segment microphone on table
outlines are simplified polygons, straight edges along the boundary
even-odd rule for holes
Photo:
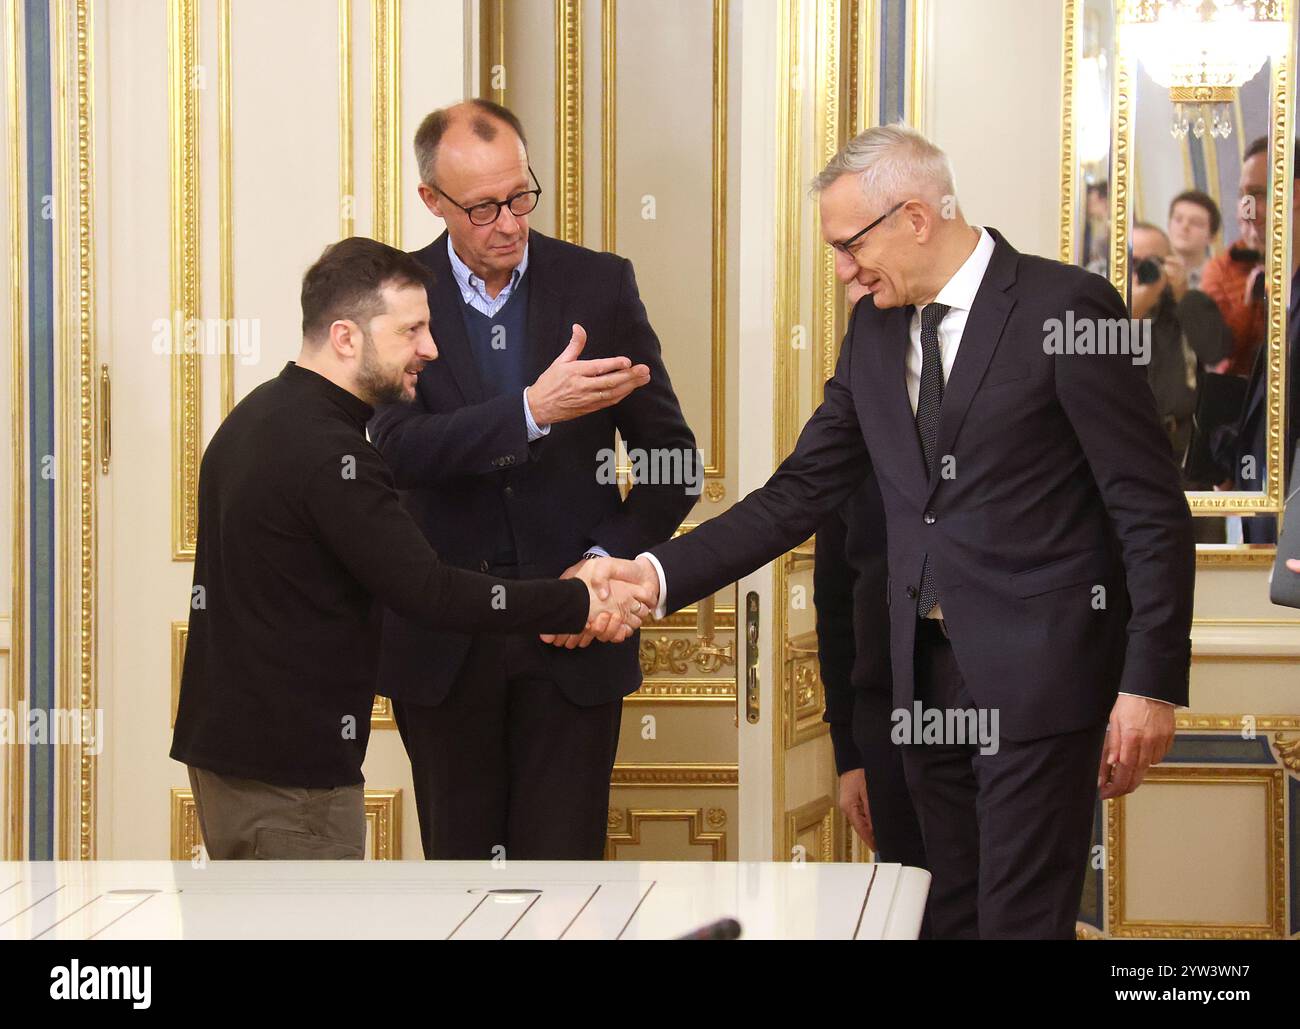
[[[700,927],[684,935],[677,937],[678,940],[731,940],[738,939],[741,934],[741,927],[738,921],[732,918],[722,918]]]

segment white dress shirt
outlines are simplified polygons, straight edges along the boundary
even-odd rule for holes
[[[938,331],[944,384],[949,380],[951,372],[971,308],[994,251],[994,241],[990,234],[981,227],[979,240],[973,252],[937,294],[934,301],[949,307],[939,325]],[[922,363],[921,328],[921,307],[914,307],[910,323],[910,346],[907,352],[905,366],[906,385],[913,414],[917,411]]]

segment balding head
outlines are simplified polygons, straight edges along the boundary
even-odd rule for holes
[[[416,132],[414,146],[421,182],[432,185],[435,181],[435,171],[439,148],[446,137],[451,137],[451,142],[458,143],[465,141],[457,137],[477,139],[485,143],[494,143],[502,132],[515,135],[526,156],[526,141],[523,127],[516,115],[506,107],[487,100],[472,99],[457,104],[435,110],[425,117]]]

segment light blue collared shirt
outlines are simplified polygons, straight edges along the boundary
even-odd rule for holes
[[[495,298],[488,294],[485,281],[474,273],[458,256],[449,235],[448,240],[448,252],[453,275],[464,302],[487,317],[494,318],[514,294],[519,282],[527,269],[529,258],[529,247],[525,244],[523,258],[513,271],[507,284]],[[529,407],[525,389],[523,403],[528,443],[549,434],[550,426],[541,427],[536,424]]]
[[[448,240],[448,252],[454,278],[465,303],[489,318],[494,317],[510,299],[527,269],[529,258],[529,249],[526,243],[521,262],[513,271],[508,283],[495,298],[488,295],[485,281],[477,275],[457,256],[449,235]],[[523,401],[527,438],[530,443],[550,432],[550,426],[538,427],[529,408],[525,389]],[[605,557],[609,553],[597,545],[588,546],[585,553]]]

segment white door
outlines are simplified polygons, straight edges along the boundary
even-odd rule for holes
[[[143,0],[128,4],[94,4],[96,154],[94,209],[99,353],[112,375],[112,460],[99,492],[100,690],[108,740],[99,761],[98,857],[111,859],[189,857],[198,840],[184,767],[167,757],[190,597],[198,459],[229,406],[278,372],[298,352],[300,276],[326,245],[353,231],[400,244],[441,232],[415,198],[416,173],[409,138],[427,110],[462,98],[465,86],[462,0],[421,3],[376,2]],[[409,765],[384,703],[379,701],[365,769],[371,857],[420,857]],[[177,353],[191,318],[197,318],[199,354]]]

